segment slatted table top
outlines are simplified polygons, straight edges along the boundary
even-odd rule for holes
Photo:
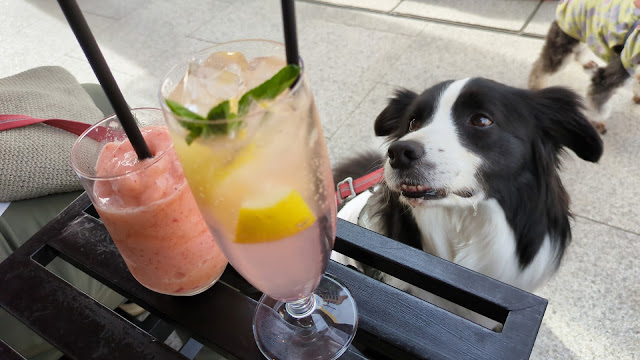
[[[178,359],[193,358],[202,344],[239,359],[263,359],[253,339],[251,322],[259,294],[250,292],[251,287],[229,266],[220,281],[207,291],[192,297],[174,297],[155,293],[143,287],[132,277],[103,225],[95,213],[87,196],[83,194],[66,209],[0,265],[0,306],[59,349],[70,359]],[[348,287],[356,300],[359,318],[358,331],[354,342],[341,359],[400,359],[404,358],[445,359],[529,359],[547,304],[546,300],[402,244],[339,219],[335,250],[355,259],[504,324],[502,332],[494,332],[337,263],[330,261],[326,272]],[[130,321],[81,292],[44,267],[56,257],[60,257],[149,311],[162,324],[188,332],[192,337],[179,352],[164,344],[158,332]],[[0,340],[0,359],[23,359]]]

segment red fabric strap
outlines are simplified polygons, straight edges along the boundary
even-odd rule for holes
[[[43,123],[72,133],[78,135],[80,135],[92,125],[75,121],[59,119],[41,119],[23,115],[0,115],[0,131],[26,126],[38,123]]]
[[[348,178],[338,183],[337,188],[336,199],[339,204],[350,197],[357,195],[374,186],[381,182],[383,178],[383,167],[377,170],[359,178],[354,180]],[[351,189],[351,183],[353,186],[353,192]]]
[[[25,115],[0,115],[0,131],[27,126],[34,124],[41,123],[64,130],[79,136],[93,125],[76,121],[60,119],[45,119],[35,118]],[[86,136],[97,141],[103,141],[109,134],[109,130],[104,127],[97,127]]]

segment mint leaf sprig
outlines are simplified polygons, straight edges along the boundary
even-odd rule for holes
[[[202,136],[209,136],[214,134],[223,135],[241,126],[243,120],[231,121],[239,117],[242,118],[247,114],[253,101],[270,100],[275,98],[293,84],[299,76],[300,72],[300,67],[293,64],[288,64],[272,77],[261,84],[245,93],[238,102],[238,114],[231,112],[229,99],[224,101],[211,108],[207,114],[206,118],[196,113],[191,111],[179,103],[169,99],[165,99],[166,104],[173,113],[180,118],[194,120],[196,121],[177,121],[190,132],[186,137],[187,144],[191,144],[193,141]],[[214,120],[228,120],[226,121],[212,124],[207,122]]]

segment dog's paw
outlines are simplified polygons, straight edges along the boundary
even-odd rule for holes
[[[609,119],[611,115],[613,109],[610,102],[603,104],[598,107],[594,105],[594,103],[590,97],[587,103],[587,117],[595,128],[600,134],[604,134],[607,130],[605,124],[604,126],[605,121]]]
[[[592,126],[595,128],[598,133],[602,135],[606,134],[607,130],[607,129],[604,123],[599,121],[591,121]]]
[[[598,68],[598,64],[594,61],[592,60],[582,64],[584,70],[594,70]]]

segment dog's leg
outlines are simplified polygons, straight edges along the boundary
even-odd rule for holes
[[[636,104],[640,104],[640,74],[637,74],[634,79],[632,88],[633,90],[633,100]]]
[[[592,52],[587,48],[586,44],[580,43],[578,47],[577,45],[574,52],[576,61],[580,63],[585,71],[591,74],[598,68],[598,65],[594,59]]]
[[[588,91],[588,100],[589,106],[594,113],[594,118],[591,119],[593,124],[600,133],[604,134],[607,130],[603,122],[610,116],[610,109],[607,105],[608,100],[611,98],[617,88],[621,87],[630,76],[620,60],[620,57],[616,56],[608,63],[606,67],[598,68],[591,79],[591,84]]]
[[[529,89],[539,89],[545,87],[548,77],[562,68],[567,62],[568,57],[575,52],[573,51],[579,43],[579,41],[567,35],[563,32],[554,20],[547,35],[546,40],[539,58],[534,63],[529,78]]]

